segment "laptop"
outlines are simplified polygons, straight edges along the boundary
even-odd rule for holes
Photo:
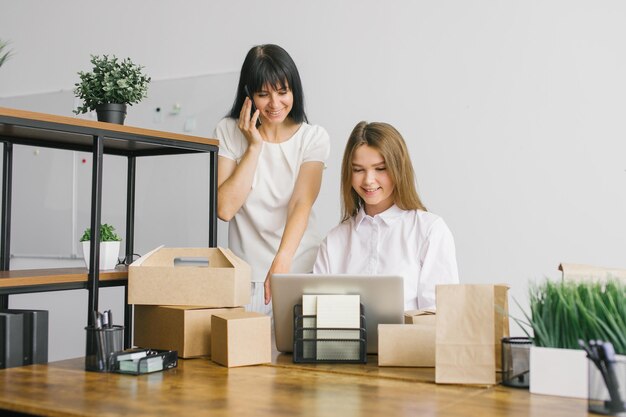
[[[333,275],[307,274],[273,274],[271,281],[271,288],[276,345],[278,352],[293,352],[293,313],[294,305],[302,303],[302,294],[359,294],[361,303],[364,306],[367,336],[367,353],[377,353],[378,345],[378,324],[402,324],[404,320],[404,285],[402,277],[385,275],[353,275],[337,274]]]

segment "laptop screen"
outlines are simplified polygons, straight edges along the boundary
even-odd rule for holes
[[[271,287],[276,345],[278,352],[293,352],[293,313],[294,305],[302,303],[302,294],[320,295],[325,294],[358,294],[364,307],[367,336],[367,353],[377,353],[378,343],[377,329],[379,324],[403,324],[404,304],[404,292],[403,279],[399,276],[377,275],[353,275],[341,274],[331,275],[309,274],[273,274],[271,281]]]

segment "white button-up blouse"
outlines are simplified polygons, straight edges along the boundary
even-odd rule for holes
[[[394,205],[384,212],[372,217],[367,215],[362,208],[357,215],[332,229],[320,246],[314,268],[314,273],[329,274],[401,275],[404,279],[405,310],[429,308],[435,306],[435,284],[451,284],[459,282],[454,240],[451,232],[441,217],[421,210],[403,210]]]

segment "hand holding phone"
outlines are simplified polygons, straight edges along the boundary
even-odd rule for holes
[[[244,85],[244,90],[251,102],[251,112],[250,116],[252,117],[253,116],[257,109],[254,102],[252,95],[249,90],[247,85]],[[261,124],[260,115],[257,119],[256,126],[257,127]]]

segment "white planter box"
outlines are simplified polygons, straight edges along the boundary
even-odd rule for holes
[[[583,350],[547,348],[531,346],[530,353],[530,392],[534,394],[541,394],[567,397],[588,398],[588,360]]]
[[[118,259],[120,247],[120,241],[109,241],[105,242],[100,242],[100,270],[109,270],[114,269],[118,262]],[[83,253],[85,262],[87,269],[89,269],[90,241],[82,241]]]

